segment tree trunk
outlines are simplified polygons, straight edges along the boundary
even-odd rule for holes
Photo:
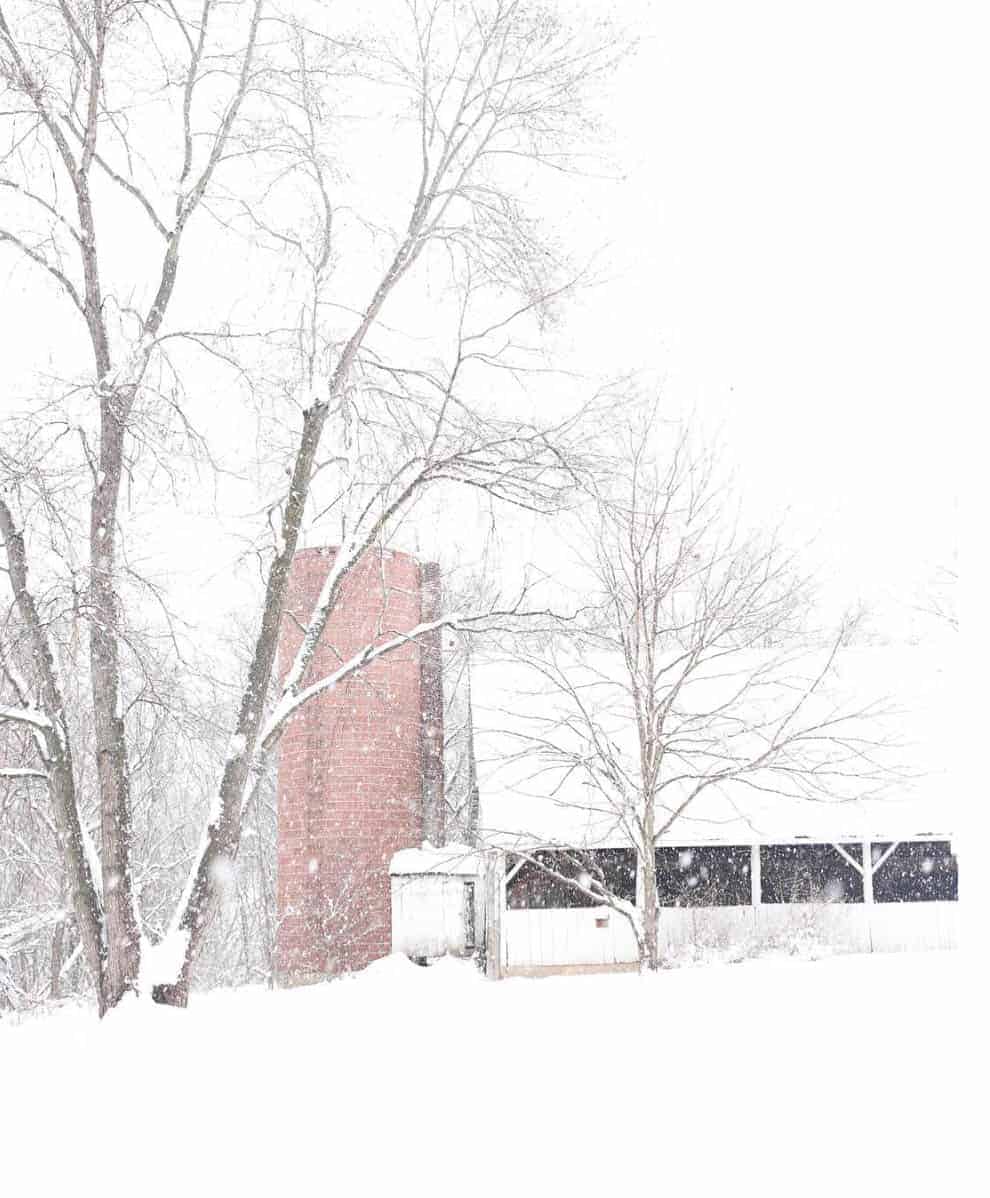
[[[53,932],[49,978],[49,999],[54,1001],[60,998],[61,971],[63,960],[63,950],[66,919],[61,919],[55,926]]]
[[[242,816],[252,782],[258,780],[269,754],[257,743],[264,716],[265,701],[276,659],[279,631],[288,587],[289,571],[299,536],[317,450],[327,414],[327,401],[318,401],[304,411],[303,426],[282,523],[281,549],[269,570],[261,622],[238,715],[235,735],[242,741],[241,748],[227,758],[219,788],[219,813],[208,826],[206,845],[196,865],[190,887],[176,915],[176,928],[188,932],[187,948],[180,976],[173,982],[159,983],[152,990],[153,1001],[176,1006],[187,1006],[190,970],[206,927],[215,890],[212,881],[213,870],[220,859],[236,860],[240,837]]]
[[[117,505],[123,467],[123,447],[127,418],[134,394],[131,387],[101,398],[101,421],[100,472],[92,495],[90,536],[92,621],[90,627],[90,661],[101,815],[101,851],[106,949],[105,998],[108,1007],[114,1006],[126,991],[136,987],[140,960],[140,941],[132,890],[130,863],[130,790],[122,705],[119,648],[119,599],[116,588],[115,554]]]
[[[639,853],[643,879],[643,927],[644,942],[642,948],[641,967],[656,972],[660,964],[658,943],[659,923],[658,914],[655,836],[655,801],[652,794],[647,797],[644,822],[644,850]]]
[[[643,938],[641,967],[655,972],[660,966],[658,943],[658,936],[659,926],[655,875],[655,871],[653,877],[649,883],[644,878],[644,906],[643,925],[644,931]]]
[[[657,907],[657,813],[656,798],[651,787],[647,789],[642,822],[642,845],[639,856],[642,873],[642,939],[640,969],[656,970],[660,968],[659,933],[659,911]]]

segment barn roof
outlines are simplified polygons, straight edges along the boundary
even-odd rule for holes
[[[912,646],[845,649],[799,713],[807,725],[836,713],[856,716],[843,727],[851,748],[840,775],[830,779],[823,792],[807,798],[788,776],[757,771],[743,780],[722,781],[703,790],[661,836],[660,843],[747,843],[806,839],[824,841],[950,836],[956,821],[950,775],[954,749],[950,676],[943,654]],[[632,777],[638,762],[638,744],[619,662],[605,655],[556,650],[544,658],[524,660],[491,655],[473,662],[471,688],[482,824],[489,844],[628,845],[628,808],[619,791],[587,767],[588,741],[575,714],[576,700],[560,693],[547,677],[547,668],[564,670],[583,706],[592,711],[620,771]],[[716,710],[739,693],[740,679],[758,679],[730,709],[767,725],[790,708],[821,670],[827,654],[805,654],[769,670],[770,653],[755,651],[710,667],[680,698],[682,726],[691,731],[703,724],[699,716]],[[671,782],[663,794],[668,812],[676,808],[693,782]],[[695,751],[705,771],[717,763],[718,745],[706,744]],[[886,772],[882,780],[855,759],[857,744]],[[733,725],[718,717],[719,735],[727,735]],[[747,752],[755,746],[731,733]]]

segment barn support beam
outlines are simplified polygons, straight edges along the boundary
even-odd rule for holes
[[[875,863],[871,861],[871,875],[875,875],[879,869],[899,846],[903,842],[899,841],[893,841]]]
[[[866,857],[859,861],[845,850],[841,844],[834,842],[830,842],[830,846],[836,850],[843,859],[855,869],[860,876],[865,878],[865,874],[864,865],[868,859]]]
[[[863,903],[872,905],[874,901],[873,886],[873,879],[875,868],[872,863],[871,850],[871,843],[868,839],[862,843],[863,865],[860,871],[863,877]]]
[[[864,913],[869,949],[872,954],[874,950],[873,919],[874,898],[873,887],[874,867],[872,861],[871,841],[865,839],[862,843],[862,853],[863,867],[861,871],[863,879],[863,893]]]
[[[751,865],[750,869],[751,879],[751,903],[754,908],[758,908],[762,902],[760,844],[752,844],[751,849]]]
[[[761,871],[760,848],[759,844],[753,844],[751,848],[750,871],[751,895],[751,907],[753,922],[753,933],[754,943],[758,943],[761,933],[761,919],[760,914],[762,902],[762,886]]]

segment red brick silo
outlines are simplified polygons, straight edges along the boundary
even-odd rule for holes
[[[442,737],[438,637],[393,649],[332,690],[309,701],[288,726],[280,741],[278,779],[278,855],[276,971],[282,983],[300,982],[362,967],[391,949],[388,862],[395,851],[418,844],[431,827],[423,793],[439,807],[438,781],[442,787]],[[366,645],[389,639],[436,615],[436,570],[403,553],[374,549],[347,576],[306,681],[311,682],[328,675]],[[299,551],[292,566],[287,612],[280,634],[279,669],[285,673],[300,643],[302,632],[334,556],[332,548]]]

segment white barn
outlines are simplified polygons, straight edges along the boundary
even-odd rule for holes
[[[953,948],[959,941],[958,869],[953,834],[955,819],[948,767],[952,708],[947,674],[941,660],[913,647],[852,651],[823,702],[835,702],[839,691],[859,702],[890,698],[896,703],[896,742],[880,751],[899,778],[881,789],[836,785],[810,799],[783,786],[722,785],[707,788],[656,840],[661,957],[671,962],[716,954],[730,959],[766,950],[852,952]],[[491,659],[475,663],[471,678],[474,740],[481,814],[480,851],[456,844],[425,854],[398,854],[392,865],[394,947],[418,958],[483,950],[492,976],[635,967],[639,957],[632,925],[621,912],[593,900],[555,875],[598,868],[614,893],[642,908],[642,877],[618,800],[574,763],[571,725],[539,668]],[[605,678],[603,722],[616,756],[636,752],[627,712]],[[592,690],[602,679],[601,663],[569,662]]]

